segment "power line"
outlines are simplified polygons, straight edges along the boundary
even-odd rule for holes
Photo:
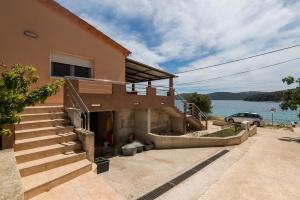
[[[222,76],[215,77],[203,80],[202,80],[191,82],[180,83],[176,84],[175,82],[175,85],[192,85],[206,81],[207,81],[223,78],[232,76],[237,75],[248,73],[254,71],[260,70],[263,69],[268,68],[279,65],[293,61],[300,59],[300,57],[292,59],[291,59],[280,62],[273,64],[261,67],[256,68],[249,70],[239,72]]]
[[[272,51],[266,52],[259,54],[238,59],[232,60],[217,64],[207,66],[203,67],[196,68],[188,70],[182,71],[175,73],[176,74],[180,74],[195,71],[203,69],[211,68],[232,63],[241,61],[254,58],[257,57],[263,56],[265,55],[274,53],[282,51],[293,48],[298,47],[300,46],[300,44],[296,44],[298,45],[289,46],[284,48],[278,49]]]

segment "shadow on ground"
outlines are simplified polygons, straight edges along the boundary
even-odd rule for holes
[[[281,137],[283,138],[279,138],[279,140],[289,142],[293,142],[300,143],[300,138],[286,137]]]

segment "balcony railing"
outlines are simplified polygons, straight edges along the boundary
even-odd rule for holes
[[[133,84],[129,83],[127,84],[126,85],[126,93],[128,94],[141,95],[145,96],[150,92],[154,92],[155,94],[155,96],[170,96],[171,91],[172,93],[172,88],[171,88],[167,86],[162,86],[152,85],[140,83]]]

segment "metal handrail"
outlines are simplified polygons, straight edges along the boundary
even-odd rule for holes
[[[84,113],[82,113],[85,119],[84,121],[85,121],[84,127],[81,127],[88,130],[90,130],[90,111],[87,106],[84,102],[80,95],[78,93],[75,89],[71,81],[70,82],[70,78],[66,77],[67,88],[71,88],[72,92],[70,92],[70,97],[73,97],[73,99],[71,98],[69,99],[71,100],[74,107],[75,107],[74,101],[78,106],[79,108],[79,110]],[[75,95],[75,96],[73,95],[74,93]],[[79,105],[80,103],[81,105],[81,106]],[[83,110],[82,108],[83,106]]]

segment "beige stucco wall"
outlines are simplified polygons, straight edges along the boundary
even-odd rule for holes
[[[111,45],[104,40],[92,34],[86,30],[80,27],[71,20],[63,16],[58,12],[52,10],[36,0],[6,0],[0,2],[0,25],[1,23],[0,39],[1,43],[0,48],[0,62],[9,65],[17,63],[25,65],[32,65],[37,68],[40,78],[38,86],[53,81],[50,77],[50,57],[51,53],[56,51],[78,56],[92,60],[94,64],[93,74],[95,79],[105,79],[125,82],[125,55],[116,47]],[[49,98],[48,103],[61,103],[63,99],[62,91],[57,96]],[[27,37],[22,33],[26,30],[30,30],[38,34],[39,38],[35,39]]]
[[[14,149],[8,149],[0,151],[0,200],[22,200],[24,199],[23,192],[23,188],[21,180],[21,177],[19,172],[14,154]]]

